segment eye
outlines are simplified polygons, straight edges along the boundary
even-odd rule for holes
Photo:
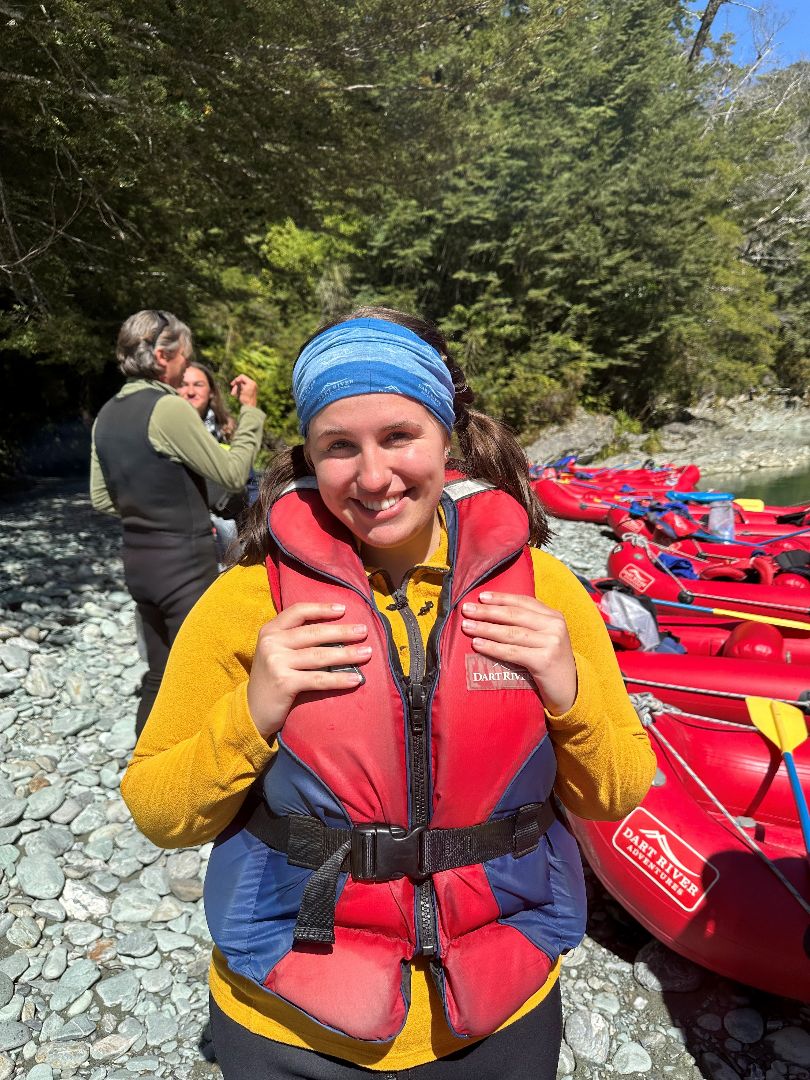
[[[341,440],[336,440],[328,444],[326,448],[326,453],[340,453],[351,449],[352,444],[346,440],[340,439]]]
[[[413,437],[413,433],[405,430],[396,430],[389,433],[387,441],[394,444],[410,441]]]

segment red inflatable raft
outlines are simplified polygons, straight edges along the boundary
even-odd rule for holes
[[[648,547],[625,542],[613,546],[608,558],[608,573],[628,586],[636,593],[658,599],[687,603],[691,597],[694,604],[711,608],[730,609],[766,616],[787,618],[803,622],[810,622],[810,581],[792,574],[790,584],[750,584],[739,581],[679,579],[661,569],[648,554]]]
[[[810,865],[803,846],[796,808],[778,752],[753,727],[677,716],[664,711],[648,716],[651,739],[659,763],[656,778],[642,804],[618,823],[569,820],[588,861],[609,892],[648,930],[676,952],[727,977],[779,995],[810,1001]],[[810,741],[795,751],[796,766],[805,788],[810,784]]]

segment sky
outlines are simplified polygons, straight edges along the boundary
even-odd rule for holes
[[[755,56],[750,9],[765,9],[768,13],[766,18],[769,25],[785,23],[776,36],[777,45],[773,59],[778,61],[778,66],[783,66],[801,59],[810,60],[810,0],[739,0],[723,4],[713,24],[712,32],[714,38],[727,31],[734,33],[737,40],[735,59],[741,63],[751,59]],[[702,10],[704,3],[694,5],[694,10]],[[774,66],[773,61],[767,66]]]

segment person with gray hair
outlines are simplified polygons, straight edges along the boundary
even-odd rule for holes
[[[142,622],[148,669],[143,678],[135,732],[140,735],[159,689],[169,650],[184,618],[218,573],[217,554],[208,510],[206,480],[235,493],[244,488],[261,443],[264,414],[257,406],[257,385],[242,373],[231,382],[231,391],[242,408],[229,448],[224,447],[204,428],[195,409],[178,393],[186,366],[194,354],[190,328],[169,311],[141,310],[122,323],[116,353],[120,371],[128,378],[121,390],[101,408],[92,432],[90,491],[94,509],[121,517],[123,532],[123,557],[126,582]]]

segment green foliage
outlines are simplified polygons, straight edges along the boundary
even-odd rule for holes
[[[11,422],[10,443],[39,419],[94,411],[119,380],[110,363],[117,326],[131,311],[150,306],[169,308],[191,322],[199,350],[226,378],[243,369],[258,380],[270,441],[297,437],[288,376],[297,350],[319,324],[365,302],[421,310],[448,330],[480,402],[527,438],[584,402],[614,409],[628,433],[669,405],[776,380],[802,392],[810,386],[810,146],[810,65],[800,64],[753,78],[733,66],[729,41],[712,42],[696,63],[686,62],[692,25],[685,0],[537,0],[531,4],[484,0],[405,0],[401,3],[267,0],[169,4],[164,0],[56,0],[11,11],[0,44],[4,154],[0,168],[0,378],[29,390]]]

